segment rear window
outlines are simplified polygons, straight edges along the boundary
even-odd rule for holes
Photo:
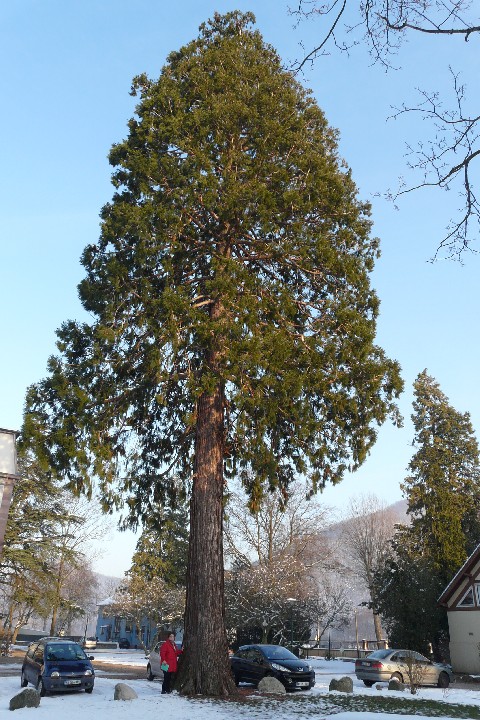
[[[377,650],[372,653],[368,655],[368,659],[383,659],[390,655],[392,651],[383,649],[384,650]]]

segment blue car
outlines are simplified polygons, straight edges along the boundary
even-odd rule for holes
[[[94,656],[88,657],[81,646],[74,641],[58,637],[60,638],[43,638],[29,646],[22,665],[21,676],[21,686],[25,687],[30,683],[37,689],[42,697],[52,692],[82,690],[90,694],[94,689],[95,674],[91,661]]]

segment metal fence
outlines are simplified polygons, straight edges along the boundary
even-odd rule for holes
[[[346,642],[339,644],[332,642],[323,642],[314,647],[309,647],[305,645],[299,647],[299,654],[302,658],[315,657],[325,657],[333,659],[355,659],[367,656],[375,650],[388,648],[388,644],[386,640],[379,641],[375,640],[368,640],[362,639],[357,645],[355,641],[350,643]]]

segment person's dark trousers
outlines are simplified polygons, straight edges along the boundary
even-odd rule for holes
[[[172,692],[171,685],[171,684],[174,674],[173,672],[164,671],[164,676],[162,686],[162,694],[170,693]]]

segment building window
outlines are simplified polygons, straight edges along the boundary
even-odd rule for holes
[[[458,604],[458,607],[475,607],[474,592],[473,587],[470,587],[463,596]],[[479,595],[479,584],[476,584],[477,602]]]

